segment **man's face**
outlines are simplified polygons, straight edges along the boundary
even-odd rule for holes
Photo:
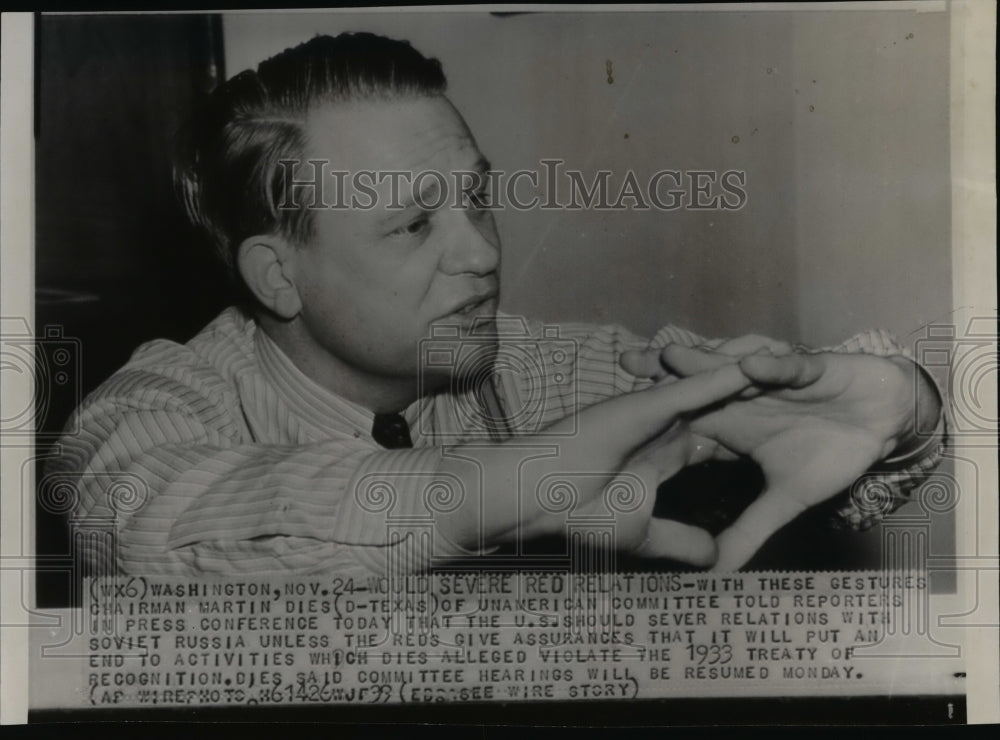
[[[348,170],[347,189],[338,193],[332,177],[325,178],[325,203],[348,202],[353,194],[366,206],[373,198],[350,187],[353,172],[408,172],[408,179],[396,180],[396,199],[391,176],[373,185],[378,194],[374,207],[314,210],[314,236],[297,254],[296,283],[302,303],[301,317],[312,339],[326,352],[359,371],[382,377],[417,377],[419,341],[429,336],[431,324],[442,323],[468,328],[475,321],[489,321],[496,313],[498,298],[499,241],[492,213],[469,202],[457,209],[453,192],[433,211],[423,207],[441,200],[432,189],[441,183],[437,177],[421,178],[428,191],[410,203],[413,177],[428,170],[443,174],[449,191],[455,190],[453,172],[485,170],[487,165],[464,121],[445,97],[425,97],[412,99],[326,105],[311,113],[307,121],[307,158],[328,161],[327,170]]]

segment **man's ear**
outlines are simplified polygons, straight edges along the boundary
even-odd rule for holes
[[[291,320],[301,312],[301,300],[295,284],[295,246],[278,236],[258,236],[246,238],[240,245],[237,254],[238,269],[245,283],[260,303],[282,319]]]

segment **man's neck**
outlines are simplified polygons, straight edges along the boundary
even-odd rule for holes
[[[349,364],[322,349],[293,322],[279,322],[267,316],[257,316],[257,324],[303,374],[322,387],[375,413],[389,413],[403,411],[419,397],[416,378],[395,378],[372,374]]]

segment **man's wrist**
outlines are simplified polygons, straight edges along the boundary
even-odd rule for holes
[[[919,364],[899,354],[886,358],[904,372],[914,392],[907,395],[912,405],[912,413],[906,415],[909,420],[907,427],[900,436],[898,444],[885,460],[882,464],[904,466],[925,456],[931,448],[939,444],[943,433],[941,422],[943,410],[943,405],[941,397],[933,382]]]

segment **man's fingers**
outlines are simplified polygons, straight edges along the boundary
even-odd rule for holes
[[[665,366],[679,376],[686,377],[735,363],[736,359],[731,356],[678,344],[669,344],[661,351],[660,358]]]
[[[587,434],[580,435],[577,439],[593,438],[593,444],[569,446],[588,459],[589,463],[598,466],[619,464],[622,456],[627,455],[675,422],[681,414],[707,407],[732,396],[750,385],[749,380],[734,363],[718,370],[667,383],[662,383],[641,391],[621,395],[586,408],[578,416],[582,430],[588,430]]]
[[[784,355],[792,353],[792,347],[789,343],[760,335],[751,334],[729,340],[719,345],[715,348],[717,352],[733,356],[743,356],[758,353],[764,350],[776,356]]]
[[[716,559],[716,543],[709,533],[702,529],[670,520],[653,518],[650,522],[647,540],[632,554],[648,558],[668,558],[699,566],[710,566]]]
[[[791,354],[779,357],[763,354],[744,356],[739,362],[740,366],[745,374],[756,383],[799,389],[811,385],[821,377],[825,369],[825,363],[819,355],[801,354]]]
[[[639,378],[645,378],[660,379],[668,374],[660,360],[660,351],[655,350],[626,350],[620,357],[620,364],[625,371]]]
[[[715,369],[682,379],[674,383],[658,386],[645,392],[662,397],[662,406],[659,399],[653,404],[653,408],[667,410],[672,418],[687,412],[695,411],[714,404],[738,393],[750,386],[750,381],[736,364],[728,364]]]
[[[746,509],[734,523],[717,537],[718,556],[713,569],[720,572],[736,571],[748,562],[762,545],[777,531],[804,511],[806,506],[791,496],[785,491],[771,489],[766,491]]]

